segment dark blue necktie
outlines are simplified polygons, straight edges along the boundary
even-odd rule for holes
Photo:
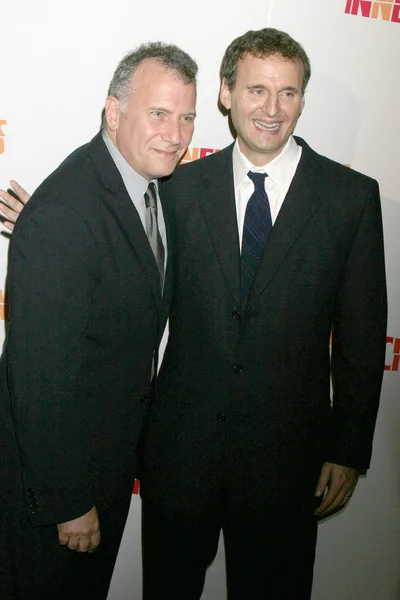
[[[267,194],[265,190],[265,183],[266,173],[259,173],[248,171],[248,177],[253,181],[255,189],[248,202],[246,210],[243,231],[241,261],[241,292],[242,306],[245,306],[258,265],[263,250],[272,229],[272,221],[270,207]]]

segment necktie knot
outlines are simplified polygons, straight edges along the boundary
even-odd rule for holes
[[[247,174],[248,176],[252,181],[255,187],[256,191],[264,189],[264,185],[265,179],[267,177],[267,173],[249,171]]]
[[[154,182],[150,182],[148,186],[147,190],[144,196],[145,198],[145,204],[146,208],[156,208],[157,206],[157,201],[156,188]]]

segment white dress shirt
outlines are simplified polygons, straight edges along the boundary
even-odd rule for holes
[[[285,198],[295,173],[301,157],[302,149],[296,142],[292,135],[278,156],[267,164],[261,167],[256,167],[244,156],[239,147],[237,139],[233,149],[233,170],[236,208],[240,245],[241,248],[245,214],[248,201],[254,190],[254,184],[247,175],[250,170],[256,172],[265,172],[268,176],[265,180],[265,187],[269,200],[272,220],[272,224],[274,224]]]

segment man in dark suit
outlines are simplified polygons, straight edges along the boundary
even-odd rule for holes
[[[146,600],[199,600],[207,567],[215,557],[221,528],[224,534],[229,600],[305,600],[310,598],[316,539],[317,519],[344,506],[356,486],[358,470],[368,469],[384,364],[386,319],[386,287],[379,192],[377,182],[315,153],[304,140],[291,136],[304,106],[304,94],[310,75],[310,62],[302,47],[288,35],[273,29],[248,32],[230,44],[222,61],[220,101],[228,112],[238,136],[234,145],[206,158],[178,168],[164,185],[163,198],[171,207],[174,236],[174,284],[170,315],[170,335],[157,384],[158,392],[149,421],[142,483],[143,519],[144,592]],[[329,398],[332,369],[333,401]]]
[[[90,143],[74,151],[38,188],[17,224],[13,235],[10,274],[10,325],[1,364],[0,445],[0,595],[8,600],[105,599],[128,511],[136,465],[136,448],[152,392],[151,377],[157,366],[158,347],[167,318],[171,282],[169,221],[157,194],[157,178],[171,174],[192,138],[195,110],[197,66],[189,56],[175,46],[155,43],[142,46],[121,61],[112,79],[104,113],[103,128]]]

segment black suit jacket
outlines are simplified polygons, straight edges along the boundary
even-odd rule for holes
[[[167,267],[164,296],[161,296],[157,267],[143,227],[118,171],[99,133],[91,142],[75,151],[40,186],[19,218],[12,240],[12,257],[10,271],[10,325],[1,367],[1,376],[0,445],[6,460],[1,464],[2,484],[13,502],[12,482],[23,481],[22,491],[32,525],[39,525],[63,522],[85,514],[94,504],[101,513],[125,484],[134,478],[136,462],[135,452],[151,393],[150,382],[153,353],[157,349],[165,325],[170,295],[171,268]],[[164,210],[168,235],[169,229],[167,214]]]
[[[309,512],[315,509],[314,491],[323,461],[361,468],[368,468],[384,364],[386,321],[386,292],[381,215],[377,182],[315,153],[302,139],[296,139],[302,147],[302,157],[259,264],[245,311],[240,307],[240,255],[232,167],[232,147],[177,169],[165,185],[164,196],[172,208],[174,236],[174,288],[170,316],[170,335],[158,382],[158,394],[150,422],[142,495],[188,512],[199,512],[219,495],[221,486],[228,481],[233,505],[279,506],[290,515],[297,506]],[[330,396],[330,368],[334,383],[333,409]],[[329,342],[333,331],[332,361]]]

